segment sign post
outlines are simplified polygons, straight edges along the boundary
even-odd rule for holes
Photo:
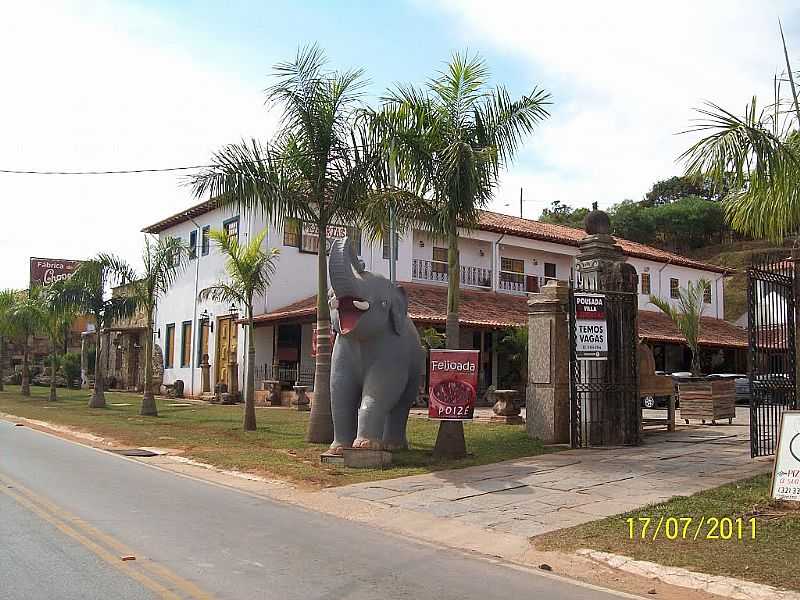
[[[773,499],[788,501],[800,502],[800,411],[787,411],[782,413],[775,461],[772,480],[771,493]]]
[[[606,315],[606,298],[604,294],[575,293],[575,355],[578,360],[587,360],[604,361],[608,359],[608,333]]]
[[[477,392],[478,380],[479,350],[458,350],[430,349],[429,406],[429,418],[437,420],[472,420]]]

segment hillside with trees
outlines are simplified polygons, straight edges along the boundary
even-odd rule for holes
[[[684,176],[676,176],[655,183],[641,201],[624,200],[607,209],[611,222],[611,231],[615,236],[661,248],[710,263],[735,269],[737,273],[726,279],[724,311],[728,320],[735,321],[746,311],[746,269],[753,254],[779,249],[782,244],[752,239],[731,229],[725,220],[725,209],[721,201],[728,190],[714,185],[711,180]],[[555,200],[550,208],[543,210],[539,221],[580,228],[589,209],[572,207]],[[790,248],[792,242],[784,242],[783,246]]]

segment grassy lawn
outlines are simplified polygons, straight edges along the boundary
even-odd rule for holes
[[[769,496],[770,475],[763,475],[682,498],[677,498],[639,510],[538,537],[533,540],[538,549],[571,551],[580,548],[589,548],[707,573],[734,577],[800,591],[800,509],[772,502]],[[701,517],[713,517],[756,517],[756,539],[730,540],[717,539],[693,541],[692,537]],[[694,517],[693,526],[689,527],[689,539],[670,541],[661,536],[655,541],[650,541],[661,515],[676,517]],[[652,517],[650,540],[629,539],[628,517]],[[749,526],[745,524],[745,533],[749,536]]]
[[[457,461],[433,461],[432,454],[438,423],[424,419],[410,418],[408,430],[411,449],[395,453],[393,468],[382,470],[356,470],[320,464],[319,455],[327,446],[307,444],[303,439],[309,414],[280,408],[257,409],[258,431],[245,433],[241,429],[243,405],[227,406],[196,404],[189,406],[169,406],[182,400],[158,400],[159,417],[139,417],[140,396],[134,394],[106,392],[108,408],[104,409],[87,409],[89,391],[58,389],[59,399],[55,404],[47,401],[48,388],[33,387],[31,399],[21,396],[17,386],[6,386],[6,392],[0,392],[0,412],[67,426],[114,440],[131,447],[164,447],[184,450],[184,456],[225,468],[246,471],[265,476],[318,486],[334,486],[495,462],[525,456],[537,455],[546,451],[539,441],[528,438],[523,426],[493,425],[482,423],[465,423],[467,449],[474,455]]]

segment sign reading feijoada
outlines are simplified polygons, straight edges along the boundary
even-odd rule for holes
[[[69,279],[82,261],[61,259],[37,258],[33,257],[30,260],[30,285],[42,285],[46,286],[61,280]]]
[[[773,499],[800,502],[800,411],[787,411],[782,414],[772,481],[772,495]]]
[[[469,420],[473,418],[478,382],[479,350],[455,350],[433,349],[430,352],[429,402],[429,418],[440,420]]]
[[[580,360],[607,360],[608,353],[606,307],[606,297],[601,294],[576,294],[574,298],[575,302],[575,348],[576,358]]]

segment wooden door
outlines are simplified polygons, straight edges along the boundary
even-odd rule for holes
[[[215,371],[217,383],[228,383],[228,362],[236,357],[238,327],[231,317],[219,318],[216,353],[216,362]]]

